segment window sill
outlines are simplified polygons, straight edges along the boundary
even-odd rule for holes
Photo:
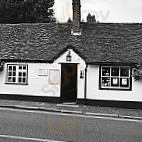
[[[59,85],[59,83],[48,83],[51,85]]]
[[[30,85],[28,83],[24,84],[20,83],[7,83],[7,82],[4,84],[11,85]]]
[[[98,88],[101,90],[110,90],[115,91],[113,90],[120,91],[132,91],[132,89],[130,88],[126,89],[122,88]]]

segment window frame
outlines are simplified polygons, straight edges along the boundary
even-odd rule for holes
[[[99,68],[99,89],[102,90],[119,90],[122,91],[120,90],[128,91],[132,91],[132,67],[129,65],[100,65]],[[105,67],[109,67],[110,69],[110,75],[108,77],[109,79],[110,77],[110,87],[103,87],[102,84],[102,78],[104,77],[108,78],[107,77],[108,76],[102,76],[102,68]],[[120,74],[121,67],[129,67],[129,76],[128,77],[124,76],[124,77],[120,75],[121,73]],[[121,81],[120,82],[121,78],[128,78],[129,80],[129,87],[122,87],[120,86],[121,84],[120,85]],[[111,76],[111,72],[113,67],[119,67],[119,76]],[[119,81],[118,85],[119,83],[118,87],[116,86],[112,87],[111,84],[111,79],[113,78],[118,78]]]
[[[28,64],[7,64],[6,74],[5,83],[6,84],[20,85],[28,85]],[[15,75],[16,81],[14,82],[9,82],[8,79],[9,76],[8,75],[9,71],[8,70],[9,66],[13,66],[11,67],[16,66],[16,69],[18,68],[21,66],[26,66],[26,82],[25,83],[21,82],[18,81],[19,75],[18,74],[20,73],[20,69],[17,70],[19,71],[16,70],[16,76]],[[22,73],[24,73],[23,69],[22,68]]]

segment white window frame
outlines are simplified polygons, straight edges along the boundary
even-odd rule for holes
[[[26,64],[7,64],[7,69],[6,80],[6,84],[14,84],[27,85],[28,83],[28,65]],[[13,68],[14,67],[16,67],[15,74],[13,77],[13,75],[9,75],[10,73],[9,67],[11,66],[12,68],[11,73],[13,74],[14,73]],[[9,81],[9,78],[13,79],[14,78],[15,78],[15,81]],[[19,68],[22,67],[21,69]],[[19,75],[20,74],[22,75]]]
[[[131,90],[131,82],[132,84],[131,79],[131,67],[130,66],[113,66],[109,65],[111,66],[101,66],[100,69],[101,69],[100,74],[100,89],[107,89],[105,90],[109,89],[112,90],[110,89],[114,90],[112,89],[116,90],[118,89],[119,90]],[[120,72],[121,68],[122,67],[130,68],[129,69],[129,76],[121,76]],[[103,76],[103,68],[105,67],[110,68],[110,75],[106,76]],[[104,80],[101,78],[109,78],[110,82],[110,85],[108,86],[103,86],[102,81]],[[119,68],[119,76],[112,76],[112,68]],[[123,88],[120,83],[121,81],[120,80],[123,79],[128,79],[128,87],[123,86]],[[112,78],[114,78],[118,79],[118,86],[111,86],[112,82],[111,81]]]

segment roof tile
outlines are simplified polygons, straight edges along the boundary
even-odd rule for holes
[[[6,24],[8,25],[2,24],[0,26],[0,56],[2,59],[29,60],[38,60],[53,61],[57,56],[59,54],[69,46],[71,46],[84,58],[86,62],[116,62],[137,63],[142,62],[142,24],[136,24],[102,23],[93,24],[85,23],[81,23],[82,31],[82,36],[75,36],[71,35],[71,24],[40,23],[36,24],[14,24],[16,25]]]

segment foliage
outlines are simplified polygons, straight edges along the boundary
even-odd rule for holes
[[[70,23],[72,22],[71,18],[68,18],[67,22]]]
[[[4,61],[3,63],[0,59],[0,71],[3,71],[4,65]]]
[[[87,17],[87,22],[90,23],[96,23],[96,20],[95,15],[91,15],[90,12]]]
[[[142,77],[142,66],[140,64],[136,64],[134,68],[133,69],[133,75],[132,75],[135,81],[140,80]]]
[[[55,18],[53,16],[53,9],[50,8],[52,8],[54,4],[54,0],[1,0],[0,5],[0,23],[8,23],[12,24],[17,23],[34,23],[41,22],[39,23],[51,22],[55,22]]]

